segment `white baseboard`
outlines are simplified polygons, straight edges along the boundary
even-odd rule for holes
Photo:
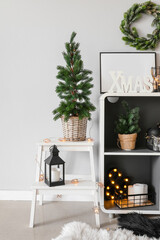
[[[0,200],[6,200],[23,201],[31,201],[32,199],[32,191],[24,191],[18,190],[20,191],[8,190],[0,190]],[[44,201],[83,201],[93,201],[93,197],[91,195],[87,195],[83,196],[82,195],[78,196],[79,195],[74,196],[68,195],[62,195],[61,197],[49,194],[49,195],[44,196]],[[39,197],[38,198],[39,200]]]
[[[0,200],[25,200],[27,201],[32,199],[32,192],[30,191],[13,190],[0,190]]]

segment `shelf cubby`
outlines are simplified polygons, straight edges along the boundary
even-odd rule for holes
[[[141,207],[141,209],[149,211],[149,209],[155,209],[160,210],[159,207],[159,184],[157,184],[159,181],[159,175],[156,170],[160,168],[160,161],[159,157],[149,156],[138,156],[130,155],[132,156],[125,155],[127,156],[119,155],[121,156],[116,156],[110,155],[112,156],[105,156],[104,161],[104,185],[106,185],[107,180],[107,176],[108,170],[115,167],[121,171],[122,173],[130,178],[130,184],[139,183],[143,183],[148,184],[149,188],[149,192],[150,191],[154,194],[155,198],[154,200],[155,204],[154,206],[147,206]],[[113,201],[109,200],[105,200],[105,207],[109,206],[108,207],[108,209],[115,207],[112,202],[111,206],[110,203]],[[134,210],[136,209],[140,209],[138,206],[137,208],[133,208]],[[104,199],[105,197],[105,192],[104,194]],[[118,209],[120,208],[115,208]]]
[[[145,214],[160,214],[160,169],[160,152],[155,152],[146,148],[146,140],[145,138],[147,129],[157,124],[160,120],[160,93],[140,93],[114,94],[110,94],[106,93],[101,96],[100,101],[100,180],[105,186],[106,178],[106,174],[109,169],[113,167],[119,168],[122,172],[126,173],[127,176],[131,177],[131,184],[136,183],[144,183],[148,184],[149,188],[155,193],[155,204],[152,206],[147,206],[132,208],[125,209],[121,209],[115,205],[113,200],[106,200],[105,195],[105,191],[101,189],[100,196],[100,203],[102,211],[106,213],[112,213],[117,214],[131,212],[137,212]],[[115,121],[117,117],[122,110],[121,101],[125,100],[130,104],[131,108],[136,106],[140,108],[140,120],[139,124],[142,131],[138,135],[136,145],[136,149],[131,151],[125,151],[118,148],[117,143],[117,135],[114,131],[115,125]],[[108,102],[108,97],[118,97],[118,101],[114,103]]]
[[[139,123],[141,130],[141,131],[138,135],[137,141],[136,144],[136,149],[145,149],[146,147],[146,140],[145,138],[147,129],[157,124],[160,120],[160,97],[119,97],[119,100],[115,103],[110,103],[106,97],[105,100],[105,129],[104,127],[105,133],[105,150],[112,149],[117,149],[117,135],[114,130],[117,117],[122,110],[121,101],[125,100],[128,102],[131,107],[139,107],[140,109],[140,119]]]

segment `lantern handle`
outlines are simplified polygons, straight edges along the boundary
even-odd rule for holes
[[[50,147],[49,148],[50,153],[51,152],[53,148],[53,146],[52,146]]]
[[[49,151],[51,152],[55,146],[56,149],[58,147],[55,145],[53,145],[49,147]]]

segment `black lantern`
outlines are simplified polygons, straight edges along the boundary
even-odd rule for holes
[[[50,147],[50,153],[51,153],[49,157],[44,161],[45,163],[45,183],[50,187],[54,186],[65,185],[65,163],[59,156],[59,150],[58,150],[56,145]]]

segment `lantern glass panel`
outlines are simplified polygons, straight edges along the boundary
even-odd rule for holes
[[[63,172],[64,168],[64,165],[59,165],[60,173],[60,180],[64,180]]]
[[[50,172],[49,171],[50,167],[47,163],[46,165],[46,178],[49,182],[50,180]]]

